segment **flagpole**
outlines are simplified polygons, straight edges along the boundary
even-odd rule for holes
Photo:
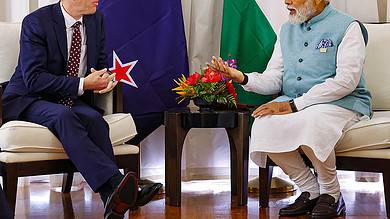
[[[387,0],[377,0],[378,14],[379,18],[379,22],[387,22]]]

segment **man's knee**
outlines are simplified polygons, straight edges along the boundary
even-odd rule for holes
[[[88,114],[86,119],[88,119],[88,121],[87,121],[89,125],[94,126],[98,125],[99,126],[103,126],[108,128],[108,124],[104,119],[102,115],[96,111],[92,111],[92,112]]]

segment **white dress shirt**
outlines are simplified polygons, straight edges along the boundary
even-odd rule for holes
[[[72,37],[73,33],[73,29],[72,27],[76,22],[80,21],[83,25],[80,25],[80,29],[82,41],[80,63],[78,75],[80,78],[79,84],[78,95],[81,96],[84,92],[83,87],[84,81],[84,77],[87,70],[87,55],[86,51],[87,49],[86,40],[87,42],[86,35],[86,29],[83,22],[83,17],[82,17],[78,20],[74,19],[68,12],[67,13],[61,2],[61,9],[64,17],[66,29],[67,41],[67,46],[68,56],[67,58],[69,59],[70,50]]]
[[[306,93],[300,97],[293,99],[298,111],[315,104],[325,103],[340,99],[345,96],[353,92],[357,86],[360,80],[365,57],[365,45],[360,26],[357,22],[353,22],[349,26],[343,39],[338,48],[337,55],[337,59],[336,74],[334,78],[329,78],[323,83],[315,85]],[[283,59],[280,42],[278,37],[273,54],[268,64],[267,68],[262,74],[256,73],[248,74],[248,83],[242,87],[247,91],[251,91],[265,95],[277,94],[282,90],[283,71],[284,73]]]

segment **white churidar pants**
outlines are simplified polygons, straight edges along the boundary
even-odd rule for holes
[[[338,106],[330,104],[318,104],[306,108],[298,112],[284,115],[275,115],[256,118],[251,130],[250,157],[255,163],[261,167],[265,167],[267,155],[293,180],[302,191],[310,192],[312,197],[325,193],[333,196],[337,199],[340,189],[336,172],[334,147],[342,135],[343,131],[363,118],[360,114]],[[301,156],[297,149],[300,147],[311,161],[319,177],[317,179],[303,161]]]
[[[299,151],[297,150],[291,152],[279,153],[269,153],[268,155],[290,178],[300,189],[303,193],[305,191],[310,193],[310,199],[315,198],[319,196],[319,194],[328,194],[333,196],[337,200],[339,196],[340,191],[340,187],[338,182],[336,170],[335,155],[333,150],[325,162],[321,162],[314,154],[310,148],[306,146],[302,146],[301,148],[305,154],[310,160],[312,162],[313,166],[319,176],[317,178],[306,164],[305,164]]]

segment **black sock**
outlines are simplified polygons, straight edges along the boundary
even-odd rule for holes
[[[109,184],[115,189],[117,186],[118,188],[118,186],[124,177],[125,176],[120,173],[117,173],[108,180]]]
[[[114,191],[120,183],[124,176],[120,173],[118,173],[113,176],[98,189],[98,193],[99,193],[104,204],[105,205],[109,197]]]
[[[101,197],[101,201],[102,199],[104,206],[106,203],[108,198],[112,193],[114,190],[110,184],[108,183],[104,183],[106,184],[102,184],[104,185],[100,187],[98,191]]]

